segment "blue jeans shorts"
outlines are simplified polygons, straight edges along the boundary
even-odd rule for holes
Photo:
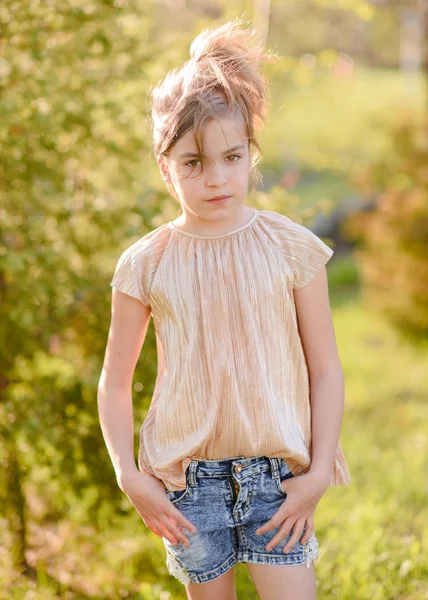
[[[193,534],[184,529],[191,545],[186,546],[180,541],[176,546],[162,536],[166,551],[168,572],[183,584],[207,582],[222,575],[238,562],[255,563],[283,566],[309,564],[318,557],[318,542],[314,533],[303,546],[299,540],[287,554],[282,551],[294,529],[269,552],[265,547],[276,534],[280,527],[256,536],[255,531],[269,520],[279,509],[288,495],[281,487],[281,482],[293,476],[285,460],[281,458],[238,456],[219,460],[206,460],[192,459],[186,470],[186,488],[181,490],[165,490],[166,496],[198,530]]]

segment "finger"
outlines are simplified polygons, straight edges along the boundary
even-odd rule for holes
[[[155,534],[158,535],[162,535],[158,529],[150,518],[144,517],[137,509],[137,512],[143,521],[147,528]]]
[[[302,534],[302,533],[304,526],[305,520],[299,520],[301,521],[296,521],[296,522],[293,527],[293,532],[290,538],[285,545],[283,549],[283,553],[288,553],[295,545],[298,541]]]
[[[156,525],[151,521],[150,520],[151,525],[150,530],[160,537],[163,537],[167,539],[174,546],[178,545],[178,541],[172,534],[165,526],[161,521],[156,521]]]
[[[272,518],[259,528],[255,531],[256,535],[260,535],[272,530],[279,526],[284,521],[287,516],[284,512],[282,506],[272,517]]]
[[[158,530],[151,520],[147,518],[145,520],[143,517],[143,521],[145,524],[152,532],[160,537],[162,537],[162,533]]]
[[[190,546],[190,542],[187,537],[183,532],[180,525],[175,522],[175,520],[165,513],[160,515],[159,518],[168,530],[180,541],[187,546]]]
[[[314,521],[313,517],[308,517],[306,520],[306,524],[304,529],[305,531],[304,535],[303,535],[301,541],[300,539],[301,544],[305,544],[309,539],[311,535],[314,531]]]
[[[179,541],[176,536],[172,533],[166,525],[159,520],[157,526],[157,527],[162,533],[162,537],[163,537],[170,541],[173,546],[175,546],[179,543],[180,539]]]
[[[168,513],[174,520],[176,522],[182,527],[186,528],[190,533],[197,534],[197,528],[184,516],[182,512],[177,509],[171,502],[172,512],[171,511]]]
[[[291,517],[288,517],[281,525],[278,531],[268,543],[266,546],[266,550],[269,551],[275,547],[281,540],[287,537],[292,528],[293,523]]]
[[[156,524],[151,518],[147,517],[143,517],[143,515],[137,511],[138,513],[149,530],[160,537],[167,537],[171,543],[177,544],[179,542],[174,538],[173,538],[168,530],[163,526],[161,522],[157,521]]]

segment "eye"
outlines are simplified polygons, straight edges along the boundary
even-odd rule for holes
[[[185,166],[190,166],[192,167],[197,166],[191,163],[199,162],[198,159],[194,159],[190,161],[186,163],[185,162]]]
[[[195,163],[199,162],[199,159],[194,159],[186,163],[185,164],[186,167],[191,167],[193,168],[197,166],[193,163]],[[241,156],[236,154],[232,154],[227,157],[228,158],[235,157],[240,160]],[[228,161],[231,162],[238,162],[235,160],[231,160],[233,161]]]

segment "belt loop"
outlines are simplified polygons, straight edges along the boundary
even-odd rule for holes
[[[191,459],[191,462],[189,463],[188,472],[188,482],[190,487],[197,487],[196,471],[198,466],[197,460]]]
[[[277,473],[279,473],[279,459],[275,457],[268,457],[268,458],[270,462],[272,474],[273,477],[276,477]]]

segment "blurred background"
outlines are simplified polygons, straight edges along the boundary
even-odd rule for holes
[[[96,397],[110,317],[111,279],[119,253],[146,233],[181,214],[180,206],[168,194],[151,151],[149,89],[172,68],[188,59],[190,42],[203,28],[245,15],[262,33],[267,46],[281,57],[267,68],[271,97],[269,121],[261,134],[263,182],[249,200],[251,206],[276,210],[308,226],[336,251],[328,266],[334,324],[347,385],[341,439],[352,477],[351,484],[327,489],[316,510],[315,527],[321,550],[316,564],[319,600],[420,600],[428,598],[427,418],[428,346],[428,8],[425,0],[271,0],[50,0],[3,0],[0,6],[0,254],[0,363],[0,599],[103,599],[164,600],[185,598],[183,585],[167,573],[163,541],[148,530],[126,496],[119,490],[99,426]],[[151,322],[133,381],[135,441],[150,404],[157,370],[154,328]],[[252,600],[258,597],[244,564],[236,567],[238,598]]]

